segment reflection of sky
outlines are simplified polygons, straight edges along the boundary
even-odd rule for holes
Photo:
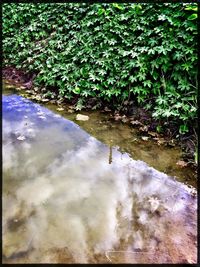
[[[8,257],[29,249],[34,248],[29,257],[28,262],[54,262],[51,249],[60,248],[66,248],[75,262],[86,262],[95,254],[102,253],[104,256],[116,250],[124,251],[124,262],[126,258],[126,251],[131,251],[132,262],[134,258],[134,250],[146,250],[159,255],[157,239],[162,243],[161,250],[163,254],[168,253],[167,246],[179,245],[179,249],[184,255],[184,249],[192,236],[195,240],[195,227],[191,227],[192,223],[196,225],[195,217],[196,211],[196,199],[192,198],[188,187],[157,171],[141,161],[132,160],[127,153],[122,154],[114,147],[112,153],[112,164],[109,164],[109,148],[92,137],[75,124],[30,101],[18,96],[3,96],[3,170],[4,174],[3,191],[3,252]],[[24,140],[16,139],[20,136],[25,136]],[[162,255],[157,262],[163,262]],[[31,134],[27,129],[32,129]],[[121,245],[121,241],[127,245]],[[10,225],[15,228],[14,232]]]
[[[89,135],[78,126],[74,123],[68,120],[63,118],[59,115],[55,114],[49,110],[29,100],[17,95],[12,95],[8,96],[3,96],[2,100],[3,112],[3,116],[4,120],[8,120],[9,122],[26,123],[31,122],[32,125],[37,125],[37,129],[48,128],[52,126],[62,128],[63,131],[67,131],[67,134],[73,135],[75,130],[78,136],[77,140],[79,141],[89,137]],[[67,121],[67,123],[63,122]]]

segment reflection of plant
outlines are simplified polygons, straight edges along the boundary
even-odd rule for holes
[[[196,14],[197,4],[167,3],[158,4],[100,3],[91,4],[87,3],[52,3],[27,4],[21,3],[13,4],[3,4],[3,48],[5,65],[14,65],[20,68],[24,68],[38,73],[35,83],[42,86],[58,87],[60,96],[69,99],[80,97],[77,109],[83,108],[82,99],[93,97],[118,105],[134,98],[140,106],[152,110],[155,117],[164,119],[169,118],[184,126],[179,129],[181,133],[186,132],[189,125],[193,123],[196,118],[197,86],[197,35]]]

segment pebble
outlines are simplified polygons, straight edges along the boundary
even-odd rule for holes
[[[61,107],[56,109],[58,111],[63,111],[65,109]]]
[[[145,141],[148,141],[149,137],[143,136],[140,138]]]
[[[77,113],[76,120],[85,121],[89,120],[89,116],[80,114],[78,114]]]

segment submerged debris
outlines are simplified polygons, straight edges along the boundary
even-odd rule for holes
[[[25,136],[20,136],[16,138],[18,139],[16,140],[18,140],[22,141],[26,139]]]

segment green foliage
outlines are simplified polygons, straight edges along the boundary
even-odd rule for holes
[[[184,9],[186,10],[190,10],[188,11],[196,12],[192,14],[188,17],[188,20],[193,20],[197,19],[198,16],[197,13],[198,8],[197,3],[192,3],[194,4],[187,4],[186,8]]]
[[[78,112],[78,110],[82,110],[84,107],[84,99],[83,98],[79,98],[79,99],[76,104],[75,108]]]
[[[39,3],[35,4],[17,3],[3,4],[3,49],[4,65],[14,65],[20,68],[37,72],[36,85],[58,88],[60,95],[68,99],[79,96],[80,100],[77,104],[78,110],[83,107],[83,100],[89,97],[93,97],[119,105],[126,100],[135,99],[142,107],[153,110],[153,115],[157,118],[169,118],[175,120],[181,125],[185,125],[186,128],[180,128],[180,132],[186,131],[188,123],[192,123],[196,117],[197,79],[197,26],[194,14],[197,8],[196,4],[171,3],[154,4],[112,3]]]

